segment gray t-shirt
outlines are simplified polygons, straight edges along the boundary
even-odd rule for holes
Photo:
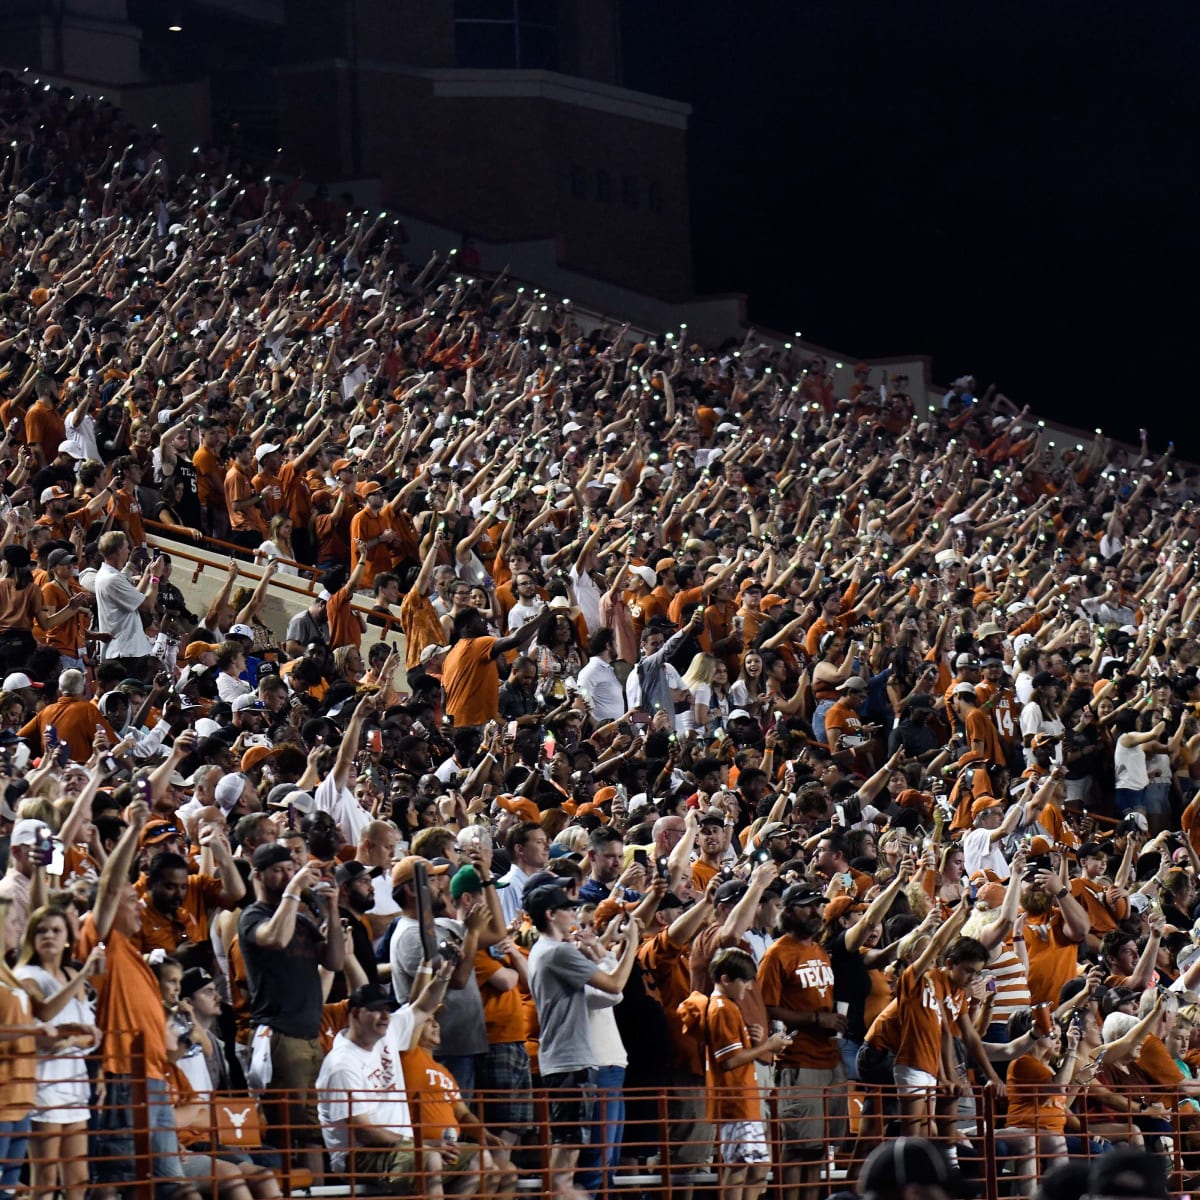
[[[451,988],[446,992],[443,1011],[439,1017],[441,1032],[440,1055],[481,1055],[487,1052],[488,1046],[481,994],[473,972],[461,989]],[[392,987],[397,1001],[407,1003],[416,973],[422,962],[422,949],[419,926],[413,918],[402,916],[398,919],[389,948]],[[439,918],[436,922],[439,935],[462,944],[464,930],[460,922],[447,918]]]
[[[305,645],[316,642],[328,643],[330,636],[328,623],[318,621],[312,617],[311,613],[306,608],[291,617],[286,632],[286,640],[296,642]]]
[[[544,1075],[595,1068],[597,1064],[590,1037],[585,985],[600,969],[576,947],[542,936],[534,945],[530,953],[528,965],[530,989],[535,1002],[540,1030],[538,1056],[540,1073]]]

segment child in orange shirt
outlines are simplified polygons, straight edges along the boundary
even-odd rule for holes
[[[1035,1152],[1040,1162],[1039,1175],[1065,1159],[1067,1151],[1065,1135],[1069,1092],[1076,1069],[1080,1029],[1075,1023],[1071,1023],[1064,1040],[1062,1028],[1054,1021],[1049,1032],[1036,1037],[1032,1053],[1015,1058],[1009,1065],[1007,1074],[1008,1124],[1029,1134],[1027,1152],[1031,1157]],[[1010,1019],[1008,1032],[1013,1039],[1022,1036],[1032,1028],[1033,1016],[1031,1010],[1021,1010]],[[1029,1191],[1034,1179],[1028,1178]]]
[[[757,1200],[763,1191],[770,1163],[770,1152],[754,1064],[763,1051],[780,1052],[792,1041],[787,1033],[774,1034],[754,1042],[738,1007],[758,971],[751,955],[737,948],[726,948],[714,955],[709,967],[714,989],[711,996],[694,991],[678,1008],[686,1032],[704,1043],[706,1056],[707,1119],[716,1124],[721,1161],[721,1200]]]
[[[401,1055],[406,1092],[419,1103],[421,1123],[418,1135],[423,1145],[441,1154],[443,1171],[427,1180],[426,1195],[430,1197],[453,1193],[492,1194],[498,1181],[491,1153],[484,1145],[460,1142],[460,1121],[480,1128],[481,1135],[486,1141],[490,1136],[462,1099],[456,1080],[432,1055],[440,1043],[440,1026],[435,1016],[430,1016],[422,1026],[418,1042]]]

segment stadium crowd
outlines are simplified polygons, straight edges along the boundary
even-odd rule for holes
[[[831,1146],[844,1166],[889,1132],[937,1140],[966,1178],[980,1169],[973,1086],[991,1088],[1000,1139],[1025,1182],[1066,1157],[1143,1148],[1192,1173],[1200,1059],[1200,934],[1193,929],[1200,841],[1195,471],[1142,447],[1056,445],[1028,412],[963,378],[934,406],[916,408],[904,380],[861,365],[843,395],[823,359],[750,337],[716,348],[580,319],[570,303],[480,272],[471,250],[411,265],[399,224],[205,146],[182,165],[105,103],[0,75],[0,117],[12,142],[0,173],[0,519],[0,768],[8,867],[0,883],[0,1198],[26,1173],[35,1194],[114,1197],[131,1180],[132,1095],[145,1086],[159,1193],[188,1200],[213,1182],[229,1200],[277,1196],[285,1171],[383,1176],[396,1191],[449,1192],[512,1193],[539,1088],[551,1089],[551,1187],[564,1200],[593,1193],[630,1158],[719,1168],[723,1196],[755,1200],[773,1169],[787,1200],[826,1194]],[[233,550],[219,594],[200,605],[157,538]],[[240,1153],[214,1134],[215,1097],[264,1095],[263,1150]],[[282,629],[262,617],[271,579],[316,583]],[[656,1110],[643,1089],[669,1090],[669,1122],[657,1147],[644,1144]],[[849,1080],[866,1097],[857,1143],[846,1127]],[[782,1140],[769,1141],[763,1095],[776,1087]]]

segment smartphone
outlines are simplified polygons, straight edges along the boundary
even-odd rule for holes
[[[644,848],[634,848],[632,855],[633,862],[640,866],[644,869],[648,869],[648,857]]]
[[[658,857],[655,864],[657,877],[663,880],[668,880],[670,875],[669,860],[668,856],[664,855]]]
[[[382,734],[380,728],[374,728],[368,731],[366,742],[367,748],[372,754],[380,754],[383,748],[382,741]]]

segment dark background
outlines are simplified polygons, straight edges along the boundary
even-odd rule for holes
[[[1145,422],[1157,447],[1173,437],[1185,458],[1200,459],[1200,433],[1193,432],[1190,353],[1196,316],[1191,294],[1200,256],[1197,133],[1200,128],[1200,16],[1191,5],[1046,2],[827,0],[634,0],[624,6],[624,72],[627,85],[691,102],[692,217],[698,289],[746,291],[751,321],[814,340],[849,355],[931,354],[938,384],[968,372],[1048,416],[1131,439]]]

